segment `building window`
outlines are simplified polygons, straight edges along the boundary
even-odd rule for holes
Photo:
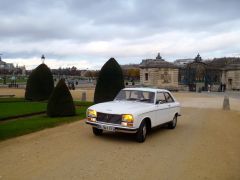
[[[148,81],[148,73],[145,73],[145,81]]]
[[[228,84],[231,85],[232,85],[232,79],[228,79]]]

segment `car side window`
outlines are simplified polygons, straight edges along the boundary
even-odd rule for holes
[[[161,104],[166,103],[166,101],[165,96],[163,92],[158,92],[156,98],[156,104]]]
[[[173,98],[172,97],[169,93],[164,93],[164,94],[166,98],[166,102],[169,103],[174,102]]]
[[[138,95],[139,96],[137,91],[132,91],[130,97],[130,98],[134,99],[138,99]]]

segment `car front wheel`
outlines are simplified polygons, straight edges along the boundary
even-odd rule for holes
[[[94,127],[92,128],[94,135],[98,136],[102,135],[103,131],[104,130],[100,129]]]
[[[136,138],[137,142],[141,143],[145,141],[147,134],[147,126],[145,121],[143,121],[140,126],[136,134]]]
[[[177,116],[176,114],[171,122],[169,122],[168,127],[170,129],[174,129],[176,127],[177,123]]]

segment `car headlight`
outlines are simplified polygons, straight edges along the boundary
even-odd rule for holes
[[[122,121],[121,125],[124,126],[132,127],[133,126],[133,122],[134,120],[133,115],[129,114],[123,114],[122,117]]]
[[[97,111],[95,110],[88,109],[87,115],[90,117],[97,117]]]
[[[97,115],[97,111],[95,110],[88,109],[87,112],[87,117],[89,121],[97,122],[96,121]]]

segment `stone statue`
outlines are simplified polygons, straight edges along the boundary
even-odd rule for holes
[[[198,52],[198,54],[195,58],[196,63],[197,62],[201,62],[202,60],[201,56],[199,54]]]
[[[160,54],[159,52],[156,58],[157,59],[162,59],[162,56],[161,58]]]

